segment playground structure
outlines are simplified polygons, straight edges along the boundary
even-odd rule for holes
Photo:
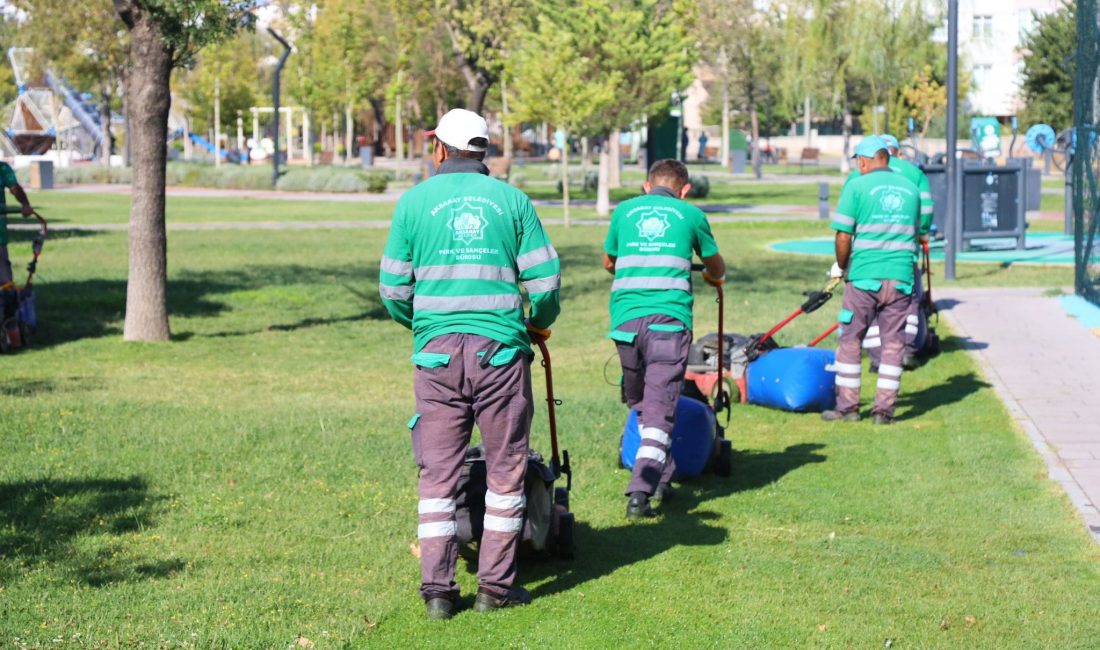
[[[33,50],[26,48],[9,48],[8,55],[18,87],[18,97],[5,107],[0,115],[5,128],[0,135],[0,149],[6,157],[27,156],[45,156],[63,165],[71,161],[93,159],[101,155],[105,137],[101,114],[89,102],[91,96],[78,94],[51,70],[45,70],[40,84],[36,84],[28,77]]]

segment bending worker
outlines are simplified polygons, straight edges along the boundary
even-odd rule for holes
[[[927,242],[933,221],[934,207],[928,179],[922,170],[912,163],[899,157],[899,142],[893,135],[884,134],[880,136],[886,144],[890,154],[889,167],[916,185],[919,191],[920,205],[920,226],[918,231],[921,244]],[[905,350],[903,354],[903,367],[910,369],[916,366],[922,329],[927,332],[927,322],[921,323],[921,298],[923,294],[923,284],[919,265],[915,260],[914,264],[913,297],[906,317],[905,330]],[[862,345],[868,352],[873,370],[880,364],[881,345],[880,328],[877,321],[872,323]],[[847,180],[861,176],[858,168],[852,170]]]
[[[531,338],[546,337],[559,311],[560,267],[558,257],[525,193],[491,177],[483,161],[488,144],[487,122],[476,113],[456,108],[442,117],[434,131],[434,160],[439,173],[405,193],[397,204],[381,264],[380,291],[384,305],[394,320],[414,331],[414,385],[417,413],[409,424],[415,459],[420,468],[418,533],[422,571],[421,593],[429,618],[451,618],[460,595],[454,577],[458,552],[455,517],[458,480],[475,422],[481,433],[487,469],[484,528],[480,546],[476,611],[485,611],[530,602],[529,592],[515,585],[517,571],[516,554],[525,508],[524,487],[533,404],[530,384]],[[524,320],[523,299],[517,281],[528,291],[531,307],[529,319]]]
[[[6,206],[3,188],[7,188],[15,199],[21,204],[21,213],[24,218],[33,215],[33,210],[25,192],[18,182],[14,170],[6,163],[0,161],[0,221],[0,306],[2,306],[2,324],[15,316],[18,306],[18,299],[10,260],[7,246],[8,242]]]
[[[605,245],[604,266],[614,277],[610,299],[611,330],[609,335],[616,343],[623,374],[623,394],[628,406],[638,413],[641,441],[628,487],[627,517],[633,519],[656,516],[649,499],[661,499],[670,494],[669,484],[675,468],[669,451],[677,404],[684,378],[691,335],[693,299],[690,277],[693,252],[701,258],[705,267],[704,280],[715,287],[724,283],[725,267],[704,213],[683,200],[691,186],[685,164],[674,160],[655,161],[643,186],[647,194],[621,203],[613,212]]]
[[[862,176],[850,180],[843,188],[831,226],[836,232],[833,277],[847,276],[842,308],[839,315],[841,327],[836,354],[836,408],[822,413],[824,420],[858,421],[861,377],[861,341],[877,316],[882,344],[873,414],[875,424],[891,424],[894,419],[894,408],[901,380],[905,324],[913,294],[913,270],[920,219],[920,193],[917,186],[889,167],[890,155],[885,141],[877,136],[868,136],[858,144],[854,156]]]

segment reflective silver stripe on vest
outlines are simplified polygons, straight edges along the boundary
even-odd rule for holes
[[[921,209],[921,214],[934,214],[934,206],[922,206]]]
[[[861,224],[857,229],[857,234],[870,233],[901,234],[915,234],[916,230],[915,225],[907,224]]]
[[[666,462],[666,452],[656,447],[650,446],[640,446],[636,454],[635,460],[636,462],[642,459],[649,459],[657,462],[663,464]]]
[[[843,225],[851,226],[855,225],[856,221],[854,217],[847,216],[841,213],[836,213],[832,220]]]
[[[427,296],[419,294],[415,295],[413,304],[415,310],[436,311],[478,311],[504,309],[520,309],[522,305],[522,297],[518,294],[509,294],[471,295],[465,296]]]
[[[900,389],[900,382],[896,380],[891,380],[880,377],[876,383],[876,388],[879,389],[889,391],[896,391]]]
[[[919,196],[921,200],[926,200],[924,199],[930,200],[933,198],[930,192],[920,192]]]
[[[641,289],[664,289],[681,290],[690,292],[691,289],[689,280],[676,278],[662,277],[628,277],[614,280],[611,288],[612,292],[620,290]]]
[[[687,259],[677,256],[671,255],[628,255],[617,258],[615,264],[615,268],[643,268],[662,267],[673,268],[684,271],[690,271],[691,262]]]
[[[501,495],[487,489],[485,499],[485,503],[486,507],[504,510],[517,509],[521,509],[525,507],[526,499],[522,494],[517,496]]]
[[[914,242],[908,241],[890,241],[866,239],[857,237],[854,243],[853,248],[857,250],[861,249],[866,250],[878,250],[915,252],[916,246]]]
[[[516,261],[518,269],[521,272],[548,261],[559,258],[556,250],[551,246],[546,246],[528,252],[518,256]]]
[[[501,517],[489,514],[485,514],[483,522],[484,531],[491,531],[500,533],[511,534],[517,533],[521,531],[523,527],[523,519],[520,517]]]
[[[524,281],[522,283],[530,294],[541,293],[560,289],[561,281],[560,273],[552,276]]]
[[[840,387],[849,388],[860,388],[861,384],[861,378],[851,378],[838,375],[835,378],[835,385]]]
[[[379,291],[382,298],[391,300],[406,301],[413,297],[414,293],[414,285],[397,286],[379,285]]]
[[[380,267],[382,271],[390,274],[411,277],[412,273],[412,263],[395,259],[383,255]]]
[[[456,510],[456,501],[453,499],[432,498],[430,499],[420,499],[418,505],[418,514],[432,514],[436,513],[453,514]]]
[[[417,281],[428,280],[432,281],[439,280],[478,280],[501,281],[511,283],[516,283],[516,274],[511,268],[493,265],[465,264],[455,264],[451,265],[438,265],[417,267],[414,271]]]

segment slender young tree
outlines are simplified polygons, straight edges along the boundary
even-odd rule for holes
[[[170,337],[167,304],[167,242],[165,218],[165,175],[168,114],[171,102],[170,79],[173,68],[187,65],[204,45],[217,42],[252,24],[255,1],[183,0],[114,0],[115,10],[130,32],[131,44],[128,78],[133,169],[132,199],[129,232],[130,254],[124,337],[127,341],[167,341]]]

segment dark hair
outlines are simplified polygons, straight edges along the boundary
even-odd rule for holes
[[[447,153],[448,157],[454,157],[481,161],[485,158],[487,151],[475,151],[461,150],[436,138],[437,143],[444,147]],[[487,142],[482,138],[473,138],[470,142],[476,146],[485,146],[487,149]]]
[[[886,149],[881,149],[877,151],[874,157],[876,161],[884,163],[888,163],[891,157],[891,155],[888,148]]]
[[[653,163],[649,170],[647,179],[650,184],[666,187],[674,191],[678,191],[689,182],[689,176],[687,168],[682,162],[672,159],[662,159]]]

